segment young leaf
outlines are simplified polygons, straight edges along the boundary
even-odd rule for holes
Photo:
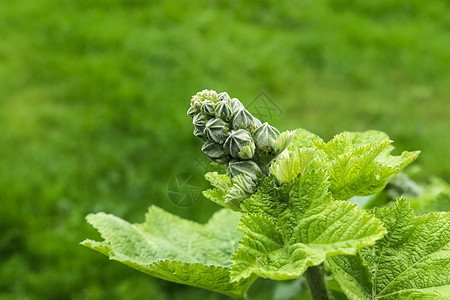
[[[278,187],[275,178],[270,177],[260,186],[258,191],[241,204],[243,215],[239,228],[244,234],[239,247],[232,257],[231,277],[233,281],[238,281],[249,277],[253,274],[263,277],[277,280],[292,279],[298,277],[310,266],[319,265],[329,256],[340,254],[353,254],[361,247],[372,244],[386,232],[379,220],[346,201],[334,201],[328,191],[329,184],[326,172],[322,170],[310,170],[298,176],[296,180]]]
[[[212,184],[214,188],[204,191],[203,194],[206,198],[210,200],[223,207],[226,207],[226,203],[225,198],[227,192],[232,186],[231,180],[229,176],[224,174],[220,174],[216,172],[209,172],[205,174],[205,178]]]
[[[294,135],[292,139],[287,148],[289,151],[296,150],[300,148],[306,148],[313,147],[315,146],[314,142],[319,141],[323,141],[320,137],[304,129],[300,128],[294,131]]]
[[[313,148],[301,148],[288,152],[283,156],[278,159],[274,164],[273,162],[269,169],[271,174],[275,176],[278,179],[279,183],[286,183],[296,179],[299,174],[304,172],[308,168],[309,168],[316,155],[317,151]]]
[[[387,235],[373,246],[360,249],[356,256],[335,256],[328,259],[332,273],[341,286],[346,295],[351,299],[447,299],[450,294],[450,213],[434,212],[420,217],[416,217],[408,202],[400,198],[393,207],[374,210],[374,215],[382,220],[388,231]]]
[[[240,211],[240,202],[248,198],[254,192],[256,185],[251,177],[244,173],[239,174],[230,179],[229,175],[219,174],[216,172],[210,172],[205,174],[206,179],[215,187],[203,192],[204,196],[217,204],[227,208],[230,208],[236,211]],[[245,161],[248,162],[253,163],[255,162]]]
[[[394,156],[390,154],[394,148],[390,144],[392,142],[386,134],[378,131],[354,132],[353,133],[347,132],[339,134],[327,143],[317,136],[303,129],[297,129],[291,143],[289,144],[288,149],[290,154],[303,150],[308,148],[315,152],[315,162],[322,168],[326,169],[329,174],[330,189],[335,199],[346,200],[354,196],[365,196],[377,193],[381,191],[391,179],[410,163],[416,159],[420,152],[404,152],[399,156]]]
[[[386,134],[376,131],[366,131],[368,132],[343,133],[336,136],[328,143],[318,140],[314,142],[318,150],[318,155],[323,165],[330,175],[330,189],[335,199],[345,200],[355,196],[365,196],[377,193],[385,187],[389,180],[399,172],[407,165],[416,159],[420,152],[404,152],[399,156],[393,156],[389,153],[394,149],[390,144],[391,143]]]
[[[104,240],[101,242],[86,240],[81,243],[90,248],[108,256],[112,259],[120,262],[153,276],[178,283],[190,285],[210,290],[234,297],[241,297],[255,279],[254,277],[236,282],[230,284],[230,258],[243,234],[235,230],[241,214],[226,210],[218,211],[205,225],[182,219],[152,205],[147,213],[145,222],[141,224],[131,224],[115,216],[102,213],[88,215],[87,219],[101,234]]]

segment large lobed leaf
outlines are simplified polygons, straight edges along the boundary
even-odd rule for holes
[[[194,222],[182,219],[152,205],[147,213],[145,222],[141,224],[131,224],[115,216],[103,213],[92,214],[87,216],[87,220],[99,231],[104,240],[101,242],[89,240],[84,240],[82,244],[110,257],[110,259],[118,261],[153,276],[174,282],[190,285],[218,292],[234,297],[241,297],[248,287],[254,281],[254,277],[232,283],[230,281],[230,259],[231,255],[237,247],[242,235],[236,228],[241,214],[228,210],[221,210],[214,215],[207,224],[202,225]]]
[[[253,274],[263,277],[278,280],[297,278],[310,266],[319,265],[329,256],[340,254],[353,254],[361,247],[372,244],[385,233],[385,229],[379,220],[346,201],[335,201],[328,190],[329,184],[326,172],[322,170],[310,169],[299,175],[294,181],[278,186],[276,179],[270,176],[260,187],[258,191],[241,204],[243,217],[238,229],[245,233],[239,248],[232,256],[231,276],[233,281],[238,281],[249,277]]]
[[[328,260],[332,273],[350,299],[450,299],[450,213],[442,212],[434,212],[420,217],[416,217],[408,202],[400,198],[393,207],[374,210],[374,215],[382,220],[388,232],[384,238],[376,242],[374,246],[360,249],[356,256],[334,256]]]

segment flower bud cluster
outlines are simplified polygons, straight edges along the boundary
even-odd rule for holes
[[[194,130],[194,135],[201,139],[204,143],[202,150],[213,162],[227,165],[232,177],[242,174],[254,179],[260,174],[264,174],[268,175],[268,169],[270,162],[280,154],[288,144],[277,140],[281,133],[275,127],[271,126],[267,123],[262,124],[261,121],[254,117],[237,98],[231,98],[226,92],[218,93],[212,90],[204,90],[193,96],[187,114],[193,118]]]

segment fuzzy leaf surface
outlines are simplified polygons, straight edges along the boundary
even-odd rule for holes
[[[304,129],[300,128],[294,131],[294,135],[292,139],[287,148],[290,151],[296,150],[300,148],[307,148],[315,146],[314,142],[321,141],[323,141],[320,137]]]
[[[328,188],[327,173],[323,170],[317,170],[313,169],[300,174],[298,178],[290,183],[278,186],[275,178],[270,177],[260,186],[258,191],[241,204],[243,215],[239,228],[244,234],[239,248],[232,256],[231,276],[233,281],[238,281],[249,277],[255,274],[261,277],[279,280],[298,278],[309,266],[319,265],[329,256],[340,254],[354,254],[360,248],[367,245],[371,245],[385,233],[385,229],[379,220],[349,202],[333,200]]]
[[[314,142],[322,165],[328,172],[330,176],[330,189],[335,199],[346,200],[354,196],[365,196],[377,193],[381,191],[391,179],[410,163],[416,159],[420,152],[404,152],[399,156],[394,156],[390,154],[394,148],[391,144],[392,142],[385,133],[377,131],[368,131],[364,132],[348,132],[342,133],[336,136],[328,143],[318,140]]]
[[[82,244],[107,256],[111,259],[118,261],[153,276],[177,283],[185,284],[210,290],[234,297],[240,297],[256,278],[251,278],[230,284],[230,258],[243,234],[236,230],[240,215],[230,210],[221,210],[214,215],[207,224],[201,224],[180,218],[152,205],[146,215],[145,223],[139,224],[131,224],[115,216],[103,213],[92,214],[87,216],[87,221],[99,231],[104,241],[84,240]]]
[[[387,235],[370,247],[359,250],[356,256],[335,256],[328,259],[329,264],[334,277],[339,283],[346,294],[351,299],[449,299],[450,291],[450,213],[442,212],[434,212],[420,217],[416,217],[408,202],[401,198],[391,207],[374,210],[374,215],[382,220],[388,231]]]
[[[224,174],[220,174],[216,172],[209,172],[205,174],[205,178],[212,184],[214,188],[204,191],[203,194],[206,198],[210,200],[223,207],[226,207],[225,198],[227,192],[232,186],[231,180],[229,176]]]

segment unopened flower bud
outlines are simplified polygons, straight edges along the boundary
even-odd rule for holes
[[[248,131],[247,131],[243,129],[238,129],[240,130],[233,131],[230,133],[224,144],[224,146],[231,155],[232,157],[237,158],[239,157],[239,154],[243,148],[244,147],[253,143],[253,141]]]
[[[254,117],[253,120],[253,124],[254,122],[255,129],[259,128],[262,124],[260,120]]]
[[[279,154],[274,146],[274,142],[280,134],[278,130],[275,127],[271,126],[266,122],[256,129],[252,136],[254,140],[256,145],[257,159],[263,166],[269,163]]]
[[[233,114],[234,115],[239,109],[244,108],[244,106],[237,98],[233,98],[230,100],[230,104]]]
[[[213,161],[221,163],[226,163],[230,160],[222,145],[211,141],[207,141],[202,147],[202,151]]]
[[[205,114],[209,116],[213,116],[215,115],[215,111],[213,106],[213,102],[209,100],[204,100],[201,106],[201,111]]]
[[[240,128],[247,129],[251,127],[252,126],[254,117],[243,107],[237,111],[234,115],[233,120],[233,128],[236,129]]]
[[[208,121],[205,126],[205,133],[209,139],[217,143],[222,143],[224,142],[226,138],[226,134],[228,133],[228,124],[226,123],[222,120],[218,118],[213,118]]]
[[[234,161],[231,161],[228,166],[231,176],[232,177],[236,176],[240,174],[244,174],[248,176],[253,179],[256,179],[261,173],[261,171],[259,167],[254,161],[250,160],[238,160]]]
[[[253,136],[254,131],[262,125],[261,121],[258,119],[254,117],[253,116],[253,121],[252,125],[248,128],[247,129]]]
[[[265,123],[258,127],[255,131],[252,136],[258,148],[271,147],[272,145],[272,140],[275,140],[280,134],[280,132],[274,127],[265,122]]]
[[[208,120],[207,116],[204,115],[204,114],[198,113],[200,114],[195,115],[193,119],[193,124],[197,127],[204,128]]]
[[[194,105],[191,105],[187,112],[188,115],[193,118],[196,115],[201,111]]]
[[[211,90],[203,90],[192,97],[190,106],[187,113],[192,117],[195,126],[194,135],[206,142],[202,149],[209,158],[216,162],[228,165],[232,176],[245,173],[250,176],[256,176],[260,174],[268,175],[270,163],[286,148],[292,138],[292,134],[288,133],[280,135],[279,131],[267,123],[263,124],[249,112],[237,98],[232,98],[225,92],[219,94]]]
[[[220,118],[225,121],[230,121],[232,117],[232,110],[228,102],[229,101],[222,100],[222,101],[217,102],[215,111],[217,117]]]
[[[229,93],[223,92],[218,94],[218,99],[221,101],[225,101],[229,103],[230,99],[231,100],[229,95],[227,94]]]
[[[238,154],[239,157],[243,159],[250,159],[254,156],[255,150],[255,145],[252,141],[252,143],[246,146],[244,146]]]
[[[206,135],[204,134],[204,130],[200,129],[202,128],[195,127],[194,131],[194,135],[204,141],[207,141],[208,139]]]
[[[194,103],[197,105],[201,105],[205,100],[209,100],[213,101],[213,102],[217,100],[217,92],[213,90],[205,90],[207,89],[204,90],[199,92],[195,95],[193,96],[191,100],[191,104]]]

